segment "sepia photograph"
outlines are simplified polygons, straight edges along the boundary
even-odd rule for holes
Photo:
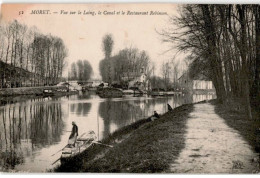
[[[245,174],[256,175],[260,173],[260,4],[187,4],[151,3],[55,3],[0,3],[0,174],[38,173],[43,174],[72,173],[139,173],[182,174],[186,175],[197,174]]]

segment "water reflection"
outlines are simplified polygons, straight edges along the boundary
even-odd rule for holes
[[[50,156],[66,145],[70,133],[66,131],[71,130],[71,121],[76,121],[79,128],[79,135],[90,130],[94,130],[97,134],[99,139],[105,138],[109,134],[122,127],[130,124],[140,119],[150,117],[155,109],[160,114],[167,112],[167,102],[174,108],[186,103],[196,102],[202,100],[215,98],[213,95],[196,95],[182,96],[160,97],[150,97],[146,96],[140,97],[129,97],[110,99],[102,99],[95,95],[88,93],[81,93],[75,96],[52,98],[37,98],[18,101],[7,101],[8,104],[0,107],[0,138],[1,142],[0,147],[1,151],[0,158],[0,170],[15,170],[37,172],[51,168],[51,163],[55,161],[60,155]]]
[[[128,125],[133,122],[134,122],[139,119],[142,114],[142,111],[139,105],[135,104],[135,101],[114,101],[110,99],[109,98],[106,102],[102,102],[100,103],[98,111],[99,111],[99,115],[103,121],[104,129],[103,127],[103,132],[100,137],[104,137],[110,133],[123,126]]]
[[[78,103],[74,104],[76,103],[71,103],[70,106],[70,112],[75,113],[78,115],[87,116],[87,115],[89,112],[91,108],[91,103]]]
[[[44,100],[42,99],[26,101],[14,104],[10,104],[0,108],[0,116],[3,120],[0,120],[0,127],[1,149],[1,169],[13,169],[15,165],[24,163],[24,157],[30,156],[32,152],[40,149],[46,146],[60,141],[61,132],[62,132],[64,125],[62,120],[61,105],[60,103],[45,104],[41,103]],[[37,104],[31,104],[35,102],[40,102]]]

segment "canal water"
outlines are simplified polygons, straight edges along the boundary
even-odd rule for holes
[[[52,163],[60,157],[60,152],[54,154],[66,145],[72,128],[71,122],[75,121],[79,129],[79,135],[92,130],[96,133],[99,140],[104,138],[118,129],[122,127],[130,124],[138,120],[151,116],[155,110],[160,114],[167,112],[167,102],[174,108],[183,104],[201,101],[207,99],[211,99],[215,97],[214,95],[183,95],[179,96],[157,97],[144,96],[140,97],[128,96],[121,98],[104,99],[94,94],[85,92],[70,96],[58,97],[17,99],[13,98],[6,101],[0,108],[0,152],[0,171],[45,172],[53,167]]]

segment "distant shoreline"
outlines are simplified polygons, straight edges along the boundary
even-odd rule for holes
[[[39,87],[28,87],[10,88],[4,88],[0,89],[0,96],[3,97],[19,96],[26,95],[39,95],[43,93],[43,90],[47,89],[58,90],[56,89],[61,89],[65,90],[68,88],[64,86],[41,86]],[[54,94],[58,96],[63,95],[72,94],[72,92],[58,92]],[[74,94],[76,93],[74,92],[73,92]],[[1,101],[2,99],[2,98],[0,99]]]

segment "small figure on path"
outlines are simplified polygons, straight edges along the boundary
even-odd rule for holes
[[[168,109],[168,111],[172,111],[173,110],[171,106],[168,104],[167,103]]]
[[[152,115],[151,120],[154,121],[156,119],[160,118],[159,114],[155,111],[154,110],[154,115]]]
[[[75,122],[73,120],[72,124],[73,126],[72,131],[70,135],[68,143],[71,148],[72,146],[75,147],[75,143],[77,139],[78,133],[78,128]]]

